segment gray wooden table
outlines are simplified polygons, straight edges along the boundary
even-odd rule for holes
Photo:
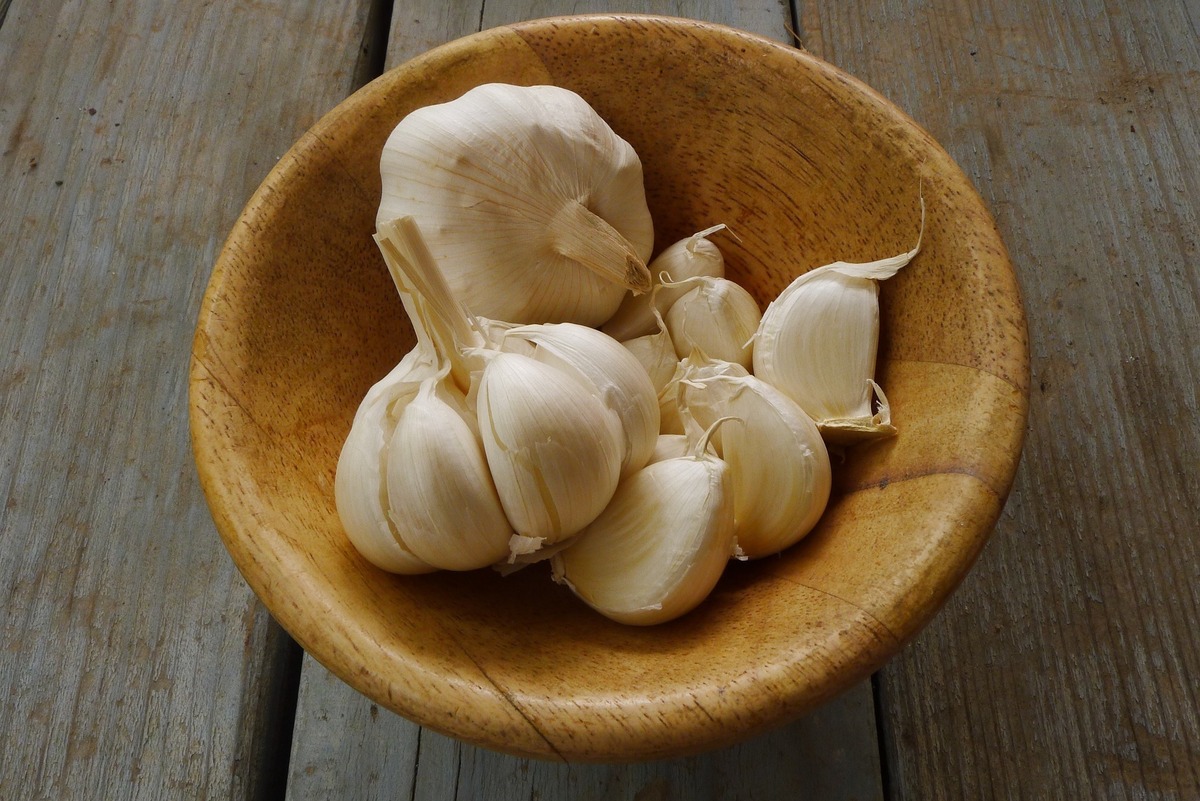
[[[360,799],[721,799],[1200,798],[1200,537],[1200,255],[1200,3],[1193,0],[1006,0],[839,0],[597,3],[200,0],[0,0],[0,593],[0,799]],[[1032,349],[1033,409],[1022,468],[995,535],[976,568],[936,621],[872,680],[801,721],[732,749],[681,760],[625,766],[576,766],[524,761],[462,745],[372,706],[302,655],[249,592],[220,544],[197,483],[187,439],[187,360],[198,304],[217,250],[249,195],[288,146],[322,114],[379,71],[447,40],[497,24],[560,13],[613,10],[664,13],[722,22],[804,47],[879,89],[931,131],[971,176],[998,219],[1026,294]]]

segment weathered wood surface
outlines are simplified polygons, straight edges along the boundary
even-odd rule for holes
[[[1200,797],[1200,539],[1200,431],[1197,397],[1200,369],[1200,278],[1197,266],[1200,129],[1200,3],[1141,0],[1083,0],[1077,3],[864,1],[803,3],[800,34],[808,48],[873,85],[920,120],[971,175],[996,216],[1023,285],[1031,338],[1033,398],[1022,468],[996,534],[970,577],[934,623],[880,674],[890,796],[898,799],[1021,798],[1187,799]]]
[[[195,481],[186,437],[185,376],[194,314],[216,250],[244,202],[284,147],[371,72],[370,2],[66,3],[0,0],[0,388],[4,501],[0,520],[0,798],[260,798],[289,767],[271,757],[287,716],[296,658],[223,554]],[[1192,677],[1200,674],[1200,547],[1194,535],[1200,501],[1198,199],[1200,4],[1183,0],[1081,0],[1073,5],[975,0],[803,0],[794,7],[765,3],[659,3],[620,7],[715,19],[786,40],[793,27],[805,47],[878,88],[932,131],[971,176],[997,217],[1025,289],[1033,356],[1033,409],[1023,465],[995,538],[947,609],[879,676],[886,798],[1037,798],[1186,799],[1200,796],[1200,704]],[[556,767],[505,758],[459,745],[377,710],[306,661],[289,780],[294,798],[460,797],[848,797],[842,766],[877,783],[880,769],[871,741],[866,765],[828,743],[862,741],[847,722],[871,719],[867,688],[755,745],[690,760],[621,769]],[[425,3],[394,8],[388,63],[484,26],[596,5]]]
[[[188,440],[186,376],[196,310],[217,250],[246,199],[282,152],[323,112],[353,89],[370,3],[366,0],[298,4],[286,1],[163,4],[144,0],[60,3],[15,0],[0,6],[0,249],[0,413],[3,504],[0,512],[0,799],[98,799],[261,798],[283,784],[289,713],[299,655],[248,590],[221,546],[197,483]]]

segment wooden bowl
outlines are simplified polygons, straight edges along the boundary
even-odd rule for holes
[[[968,571],[1000,515],[1018,462],[1027,411],[1028,361],[1024,314],[1013,270],[990,216],[966,177],[929,134],[871,89],[808,54],[741,32],[694,21],[636,16],[591,16],[542,20],[494,29],[440,47],[380,77],[330,112],[284,156],[250,201],[218,259],[200,314],[191,363],[191,427],[199,474],[221,536],[246,579],[278,621],[321,663],[372,700],[426,726],[487,748],[544,758],[612,761],[660,758],[720,747],[788,721],[868,677],[926,623]],[[882,336],[878,377],[891,401],[899,436],[852,452],[836,469],[834,498],[817,530],[782,556],[731,565],[712,596],[695,612],[662,627],[640,628],[613,624],[585,607],[537,568],[504,579],[490,571],[399,578],[373,568],[353,550],[340,527],[333,500],[334,465],[362,394],[413,345],[413,334],[372,240],[381,145],[396,122],[416,107],[449,100],[480,82],[555,83],[580,93],[641,154],[659,248],[716,222],[726,222],[741,239],[720,238],[730,273],[765,305],[797,275],[832,260],[865,261],[909,250],[918,236],[920,194],[929,208],[921,254],[882,289]]]

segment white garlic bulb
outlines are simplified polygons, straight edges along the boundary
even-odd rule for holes
[[[896,256],[865,264],[835,262],[799,276],[766,308],[755,337],[753,363],[754,373],[796,401],[815,420],[826,440],[842,444],[894,434],[888,402],[874,379],[879,331],[878,281],[890,278],[919,252],[920,242],[915,249]],[[872,411],[872,398],[877,395],[881,406],[877,412]]]
[[[510,322],[574,322],[595,326],[611,317],[628,289],[648,292],[651,278],[645,265],[653,246],[653,228],[644,193],[641,163],[630,145],[618,136],[578,94],[558,87],[488,84],[472,89],[454,101],[414,110],[395,127],[384,148],[380,164],[383,186],[376,224],[404,216],[414,217],[455,296],[474,313]]]
[[[794,401],[753,375],[738,376],[694,369],[694,375],[685,375],[681,381],[682,406],[699,426],[708,426],[722,417],[735,416],[741,423],[723,426],[713,439],[718,453],[728,464],[734,487],[736,543],[746,557],[757,558],[778,553],[806,536],[820,519],[831,492],[831,467],[827,449],[815,424]]]
[[[624,438],[624,449],[620,475],[626,475],[644,466],[654,448],[659,428],[659,408],[656,391],[646,371],[633,355],[617,341],[595,329],[570,323],[520,326],[506,331],[499,342],[501,350],[508,350],[517,343],[523,342],[533,347],[525,352],[536,360],[574,374],[592,387],[593,394],[619,417]]]
[[[518,535],[551,545],[580,531],[602,511],[617,487],[624,450],[624,435],[619,418],[576,376],[521,354],[499,353],[490,358],[478,384],[477,416],[488,464],[508,519]]]
[[[573,543],[551,559],[555,577],[568,585],[579,598],[605,616],[622,623],[644,625],[666,622],[691,610],[712,592],[734,550],[734,491],[726,463],[706,452],[708,436],[703,436],[689,455],[652,463],[622,481],[612,499],[597,519],[579,534]]]
[[[669,281],[676,282],[699,276],[724,277],[724,261],[721,250],[706,237],[727,228],[724,224],[718,224],[678,241],[664,249],[649,265],[652,287],[649,293],[627,294],[614,315],[602,326],[602,330],[620,341],[624,341],[654,333],[657,328],[655,317],[666,312],[677,299],[687,292],[688,288],[661,285],[661,276],[666,275]]]

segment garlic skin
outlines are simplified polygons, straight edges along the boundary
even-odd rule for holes
[[[697,348],[713,359],[736,363],[749,370],[753,360],[753,338],[760,324],[761,314],[757,303],[749,292],[733,281],[723,278],[699,277],[671,285],[692,288],[670,306],[664,318],[678,356],[683,358]]]
[[[406,549],[431,566],[449,570],[473,570],[491,565],[508,556],[510,540],[514,533],[504,513],[488,467],[472,412],[468,409],[465,397],[443,375],[423,381],[416,395],[398,413],[387,455],[387,487],[391,518]]]
[[[815,421],[828,442],[844,444],[896,434],[885,395],[874,381],[879,333],[878,281],[890,278],[918,253],[919,244],[907,253],[866,264],[832,263],[799,276],[767,307],[754,339],[753,373],[794,399]],[[872,413],[872,399],[877,393],[880,403],[879,412]]]
[[[668,333],[664,331],[635,338],[621,343],[638,361],[649,377],[656,394],[664,388],[673,376],[679,361]]]
[[[711,593],[735,549],[733,485],[725,462],[705,453],[707,436],[695,454],[652,463],[625,479],[600,516],[579,535],[574,543],[551,559],[555,576],[589,606],[614,621],[635,625],[652,625],[672,620],[690,611]]]
[[[679,362],[675,373],[669,382],[658,394],[660,417],[660,434],[688,434],[685,415],[681,408],[681,382],[686,376],[695,379],[718,375],[745,376],[750,374],[744,367],[736,363],[709,359],[704,353],[696,351]]]
[[[575,375],[593,388],[593,394],[619,418],[624,436],[624,448],[620,475],[627,475],[645,465],[654,449],[660,422],[657,392],[644,368],[630,352],[615,340],[595,329],[570,323],[521,326],[506,331],[500,341],[500,350],[506,350],[521,342],[533,345],[531,356],[536,360]]]
[[[589,386],[575,376],[527,356],[502,352],[491,357],[480,377],[476,410],[486,458],[506,515],[517,535],[541,539],[543,545],[551,545],[580,531],[602,511],[617,487],[624,450],[624,434],[619,418],[596,397]]]
[[[334,487],[336,508],[346,534],[357,551],[375,566],[390,572],[404,574],[428,573],[435,569],[404,546],[388,513],[386,474],[386,452],[394,427],[389,411],[393,405],[404,402],[415,395],[422,381],[436,374],[432,354],[418,347],[410,351],[393,370],[370,389],[360,404],[338,460]]]
[[[681,382],[681,404],[698,425],[706,427],[723,417],[735,417],[741,422],[722,426],[713,439],[718,454],[728,463],[734,487],[736,542],[746,558],[759,558],[779,553],[807,535],[820,519],[831,493],[831,461],[817,426],[795,402],[757,377],[714,374],[703,377],[685,376]]]
[[[456,298],[474,313],[498,320],[533,323],[570,321],[596,327],[612,316],[628,289],[648,292],[651,278],[645,265],[653,248],[653,227],[645,197],[641,164],[631,146],[618,136],[579,95],[559,87],[488,84],[472,89],[454,101],[418,109],[406,116],[390,134],[381,157],[382,194],[376,224],[405,216],[414,217]]]
[[[724,277],[724,258],[718,247],[706,237],[726,228],[725,224],[718,224],[678,241],[664,249],[648,266],[652,283],[650,293],[627,294],[616,312],[600,329],[622,342],[650,334],[657,330],[656,315],[665,313],[677,299],[687,292],[686,288],[663,285],[660,278],[664,273],[672,283],[700,276]]]

